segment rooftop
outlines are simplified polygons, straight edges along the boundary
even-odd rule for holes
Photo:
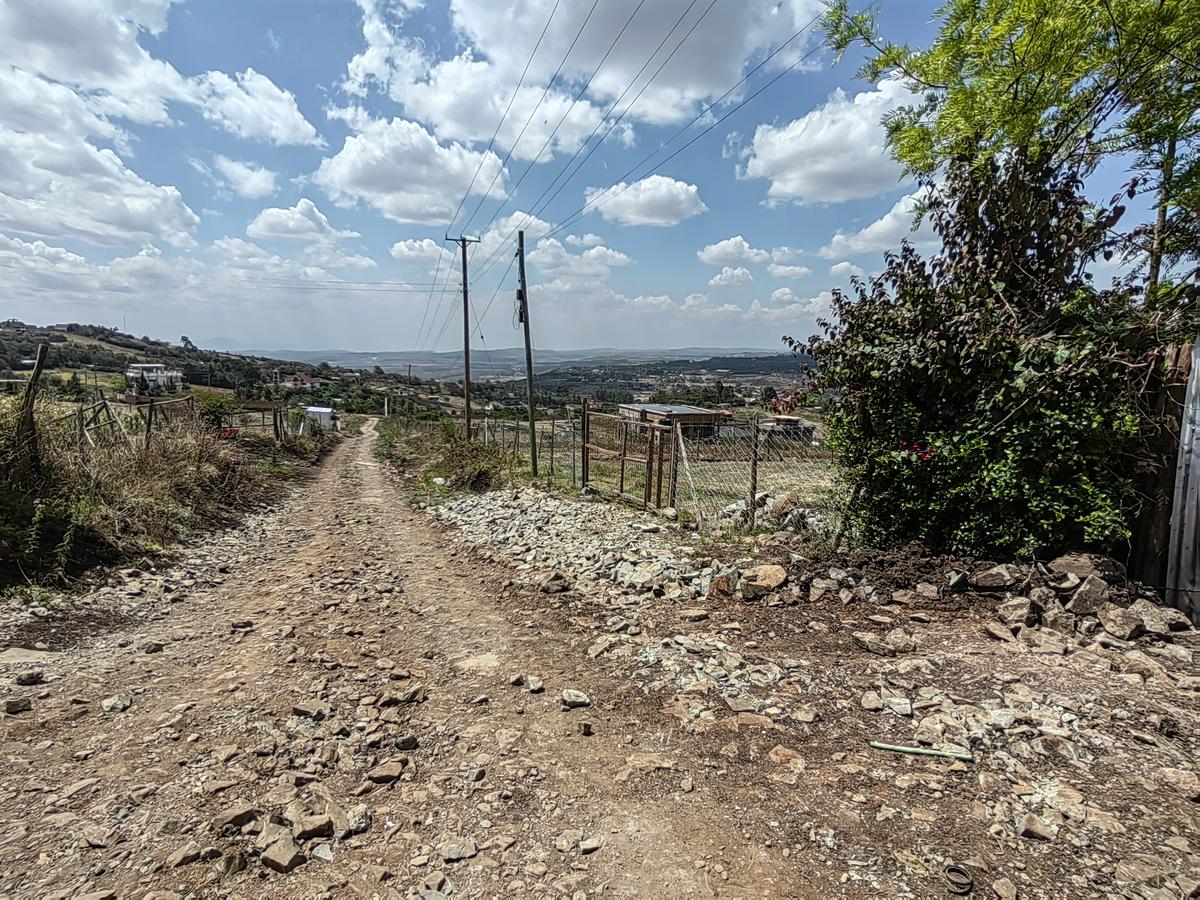
[[[662,415],[712,415],[716,414],[714,410],[685,404],[678,405],[662,404],[640,404],[635,403],[631,404],[621,404],[621,408],[642,410]]]

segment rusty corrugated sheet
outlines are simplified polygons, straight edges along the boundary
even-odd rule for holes
[[[1200,625],[1200,339],[1192,348],[1191,372],[1185,397],[1176,480],[1171,519],[1171,537],[1166,588],[1166,602],[1186,612],[1196,624]]]

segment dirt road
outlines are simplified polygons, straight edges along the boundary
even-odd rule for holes
[[[371,427],[344,442],[278,511],[205,541],[173,566],[113,574],[109,585],[0,617],[0,897],[830,897],[942,897],[969,872],[975,897],[1200,896],[1200,778],[1196,771],[1200,702],[1195,631],[1146,636],[1137,643],[1047,629],[997,632],[993,600],[976,604],[942,595],[929,582],[878,600],[794,584],[759,600],[690,596],[652,580],[674,536],[616,509],[512,491],[452,503],[453,528],[412,507],[371,455]],[[869,740],[932,744],[951,736],[975,749],[970,763],[869,750]],[[584,577],[562,594],[538,590],[549,564],[595,573],[604,554],[635,588]],[[676,546],[688,566],[709,551]]]
[[[771,844],[767,817],[754,829],[733,822],[738,790],[696,791],[666,718],[569,645],[557,620],[515,613],[498,603],[497,586],[512,573],[449,554],[443,533],[405,505],[370,454],[371,429],[338,447],[313,480],[264,527],[174,570],[134,576],[135,591],[172,592],[160,619],[135,625],[97,626],[83,639],[45,624],[48,652],[8,650],[1,665],[5,682],[36,667],[45,683],[7,689],[6,697],[33,702],[2,719],[0,893],[11,897],[320,896],[517,896],[527,891],[554,896],[780,896],[815,893]],[[563,710],[562,690],[583,691],[593,705]],[[10,645],[27,645],[40,634],[24,633]]]

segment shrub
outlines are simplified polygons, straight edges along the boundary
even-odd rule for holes
[[[1096,288],[1085,267],[1107,250],[1107,234],[1122,212],[1117,198],[1098,212],[1086,204],[1077,175],[1012,155],[1002,160],[952,166],[942,187],[926,184],[929,213],[944,248],[928,262],[909,244],[886,256],[885,272],[866,283],[856,279],[851,294],[835,290],[831,317],[806,345],[785,337],[795,350],[806,350],[817,361],[812,390],[828,392],[828,438],[858,487],[850,514],[857,533],[868,543],[887,545],[919,540],[928,546],[993,556],[1024,555],[1073,547],[1111,549],[1126,539],[1137,502],[1133,480],[1139,466],[1156,464],[1151,443],[1158,423],[1147,409],[1146,386],[1161,368],[1163,344],[1187,333],[1189,297],[1179,288],[1173,302],[1146,308],[1132,288]]]

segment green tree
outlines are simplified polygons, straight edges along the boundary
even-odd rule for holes
[[[1097,290],[1085,276],[1087,266],[1106,250],[1122,213],[1118,204],[1097,211],[1084,197],[1077,171],[1013,154],[949,164],[939,187],[926,181],[932,220],[943,249],[927,262],[908,244],[888,255],[880,278],[857,282],[851,295],[834,290],[833,315],[805,348],[817,362],[814,389],[827,391],[829,440],[859,487],[859,502],[850,514],[864,540],[888,545],[918,539],[931,548],[960,550],[979,555],[1034,554],[1084,546],[1114,550],[1128,537],[1138,501],[1134,475],[1143,467],[1162,463],[1156,448],[1157,426],[1144,385],[1162,365],[1164,343],[1185,338],[1197,324],[1197,297],[1169,312],[1139,303],[1130,288]]]
[[[913,93],[913,102],[890,113],[884,121],[893,155],[911,172],[931,175],[957,159],[990,159],[1000,152],[1015,152],[1088,172],[1106,157],[1125,156],[1137,174],[1132,189],[1157,192],[1155,220],[1126,231],[1127,247],[1147,254],[1146,274],[1151,290],[1158,284],[1162,261],[1195,260],[1200,242],[1200,119],[1197,100],[1200,54],[1200,0],[950,0],[939,10],[939,37],[926,50],[893,43],[880,36],[873,12],[851,14],[847,0],[836,0],[829,9],[825,24],[831,45],[840,53],[858,42],[868,47],[869,57],[860,74],[871,81],[886,76],[900,78]]]

